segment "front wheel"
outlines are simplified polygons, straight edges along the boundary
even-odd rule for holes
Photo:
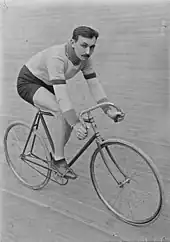
[[[103,142],[100,147],[97,148],[93,154],[90,165],[90,172],[93,185],[98,196],[108,209],[122,221],[135,226],[147,225],[154,221],[159,216],[163,203],[163,184],[157,168],[149,156],[144,153],[141,149],[130,143],[122,140],[112,139]]]

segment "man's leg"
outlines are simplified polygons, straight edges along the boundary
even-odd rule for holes
[[[56,118],[56,120],[60,117],[61,117],[59,122],[57,123],[62,127],[58,127],[60,128],[60,134],[57,138],[57,145],[55,145],[56,150],[55,151],[56,153],[54,158],[57,160],[64,158],[64,147],[70,137],[72,129],[70,125],[65,121],[63,117],[60,113],[59,107],[57,102],[56,101],[55,95],[54,95],[46,89],[44,87],[40,87],[35,93],[33,97],[33,99],[34,105],[38,107],[52,112]]]

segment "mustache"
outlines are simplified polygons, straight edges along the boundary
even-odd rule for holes
[[[89,59],[90,55],[88,54],[82,55],[84,57],[88,57]]]

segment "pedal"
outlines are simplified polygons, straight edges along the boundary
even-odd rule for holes
[[[52,180],[60,185],[66,185],[68,182],[68,178],[67,178],[60,174],[55,171],[52,172],[54,180],[52,178]]]
[[[64,176],[65,178],[74,180],[78,178],[78,175],[70,168],[63,174],[63,178]]]

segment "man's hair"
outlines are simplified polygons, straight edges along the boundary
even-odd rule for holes
[[[73,38],[76,42],[77,41],[79,36],[82,36],[83,37],[92,39],[94,37],[97,39],[99,37],[99,33],[95,30],[87,26],[80,26],[76,28],[73,30],[72,40]]]

